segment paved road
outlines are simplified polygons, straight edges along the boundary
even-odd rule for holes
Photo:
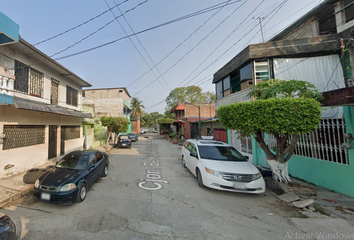
[[[133,143],[133,149],[114,149],[109,154],[111,162],[108,177],[100,179],[88,193],[86,200],[82,203],[73,204],[69,206],[61,206],[35,200],[30,197],[19,200],[1,211],[11,216],[17,227],[22,239],[96,239],[194,239],[223,239],[289,239],[290,235],[298,232],[286,218],[295,214],[291,209],[284,206],[275,198],[275,194],[271,192],[261,195],[240,194],[218,191],[199,187],[197,181],[189,171],[182,167],[180,157],[181,147],[163,139],[151,139],[142,137],[138,142]]]

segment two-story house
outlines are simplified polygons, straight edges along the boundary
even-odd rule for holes
[[[200,103],[196,104],[186,103],[178,103],[175,107],[171,109],[171,113],[175,113],[175,119],[172,127],[174,132],[181,133],[186,139],[198,136],[199,132],[199,120],[201,124],[200,131],[202,136],[210,135],[214,131],[219,131],[219,128],[212,128],[212,123],[207,124],[203,122],[215,118],[215,105],[214,101],[209,103]]]
[[[96,118],[100,118],[101,116],[122,117],[126,118],[130,121],[130,109],[131,111],[130,99],[131,97],[128,91],[124,86],[120,88],[113,88],[91,89],[87,89],[83,90],[84,97],[83,104],[90,106],[94,106],[94,113]],[[129,123],[128,132],[131,132],[131,123]]]
[[[327,0],[306,14],[267,42],[249,45],[214,74],[213,82],[216,87],[216,107],[236,102],[253,100],[247,96],[251,87],[261,81],[265,81],[272,78],[284,80],[296,79],[310,81],[328,98],[324,100],[325,104],[338,107],[323,108],[322,120],[317,131],[300,137],[294,155],[289,163],[289,173],[293,176],[335,191],[354,196],[354,189],[351,184],[354,180],[354,156],[353,139],[350,134],[354,134],[354,87],[352,87],[353,49],[354,13],[354,4],[348,0],[337,1]],[[245,154],[253,155],[253,162],[258,165],[267,166],[267,162],[264,154],[255,141],[250,138],[238,139],[234,131],[228,130],[229,142]],[[276,143],[270,135],[267,144],[272,145]]]
[[[45,54],[27,42],[19,36],[18,25],[0,12],[0,160],[0,178],[26,170],[44,163],[49,159],[62,155],[69,151],[82,148],[83,143],[82,132],[82,117],[90,118],[91,114],[81,112],[81,97],[82,87],[87,87],[91,85]]]

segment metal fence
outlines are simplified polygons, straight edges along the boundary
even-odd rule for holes
[[[323,119],[319,125],[318,129],[311,133],[300,135],[297,142],[294,153],[295,155],[304,156],[347,165],[349,164],[348,159],[348,151],[340,145],[345,142],[345,123],[344,119]],[[273,135],[269,135],[267,142],[271,150],[276,148],[276,140]]]

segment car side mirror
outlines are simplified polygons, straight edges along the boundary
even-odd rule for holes
[[[90,164],[88,167],[88,170],[90,171],[96,166],[94,164]]]

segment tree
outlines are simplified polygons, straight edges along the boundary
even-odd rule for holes
[[[171,91],[169,95],[166,99],[166,105],[167,103],[166,109],[171,109],[176,105],[179,103],[189,102],[192,103],[204,103],[212,101],[216,99],[216,97],[214,93],[208,92],[203,93],[201,88],[198,86],[188,86],[186,87],[182,87],[176,88]]]
[[[106,145],[106,149],[108,149],[108,142],[112,132],[116,133],[117,135],[121,132],[125,132],[128,130],[128,126],[129,122],[126,118],[118,117],[109,117],[103,116],[100,118],[102,125],[102,126],[106,126],[108,131],[108,133]]]
[[[304,81],[294,80],[289,81],[273,80],[269,80],[260,83],[253,87],[250,95],[257,98],[255,101],[249,102],[236,103],[219,107],[218,112],[218,117],[223,126],[237,131],[241,138],[247,136],[253,136],[258,143],[260,148],[265,152],[268,162],[272,170],[274,179],[279,181],[287,183],[291,181],[288,172],[288,163],[295,150],[298,135],[312,132],[316,130],[321,120],[321,110],[319,100],[321,99],[321,95],[313,84]],[[266,144],[264,138],[264,133],[274,135],[277,145],[273,148]]]
[[[143,104],[142,106],[142,101],[139,101],[138,98],[134,98],[136,97],[132,98],[131,103],[132,108],[131,111],[131,116],[134,117],[138,117],[142,115],[144,111],[142,110],[145,108]]]

